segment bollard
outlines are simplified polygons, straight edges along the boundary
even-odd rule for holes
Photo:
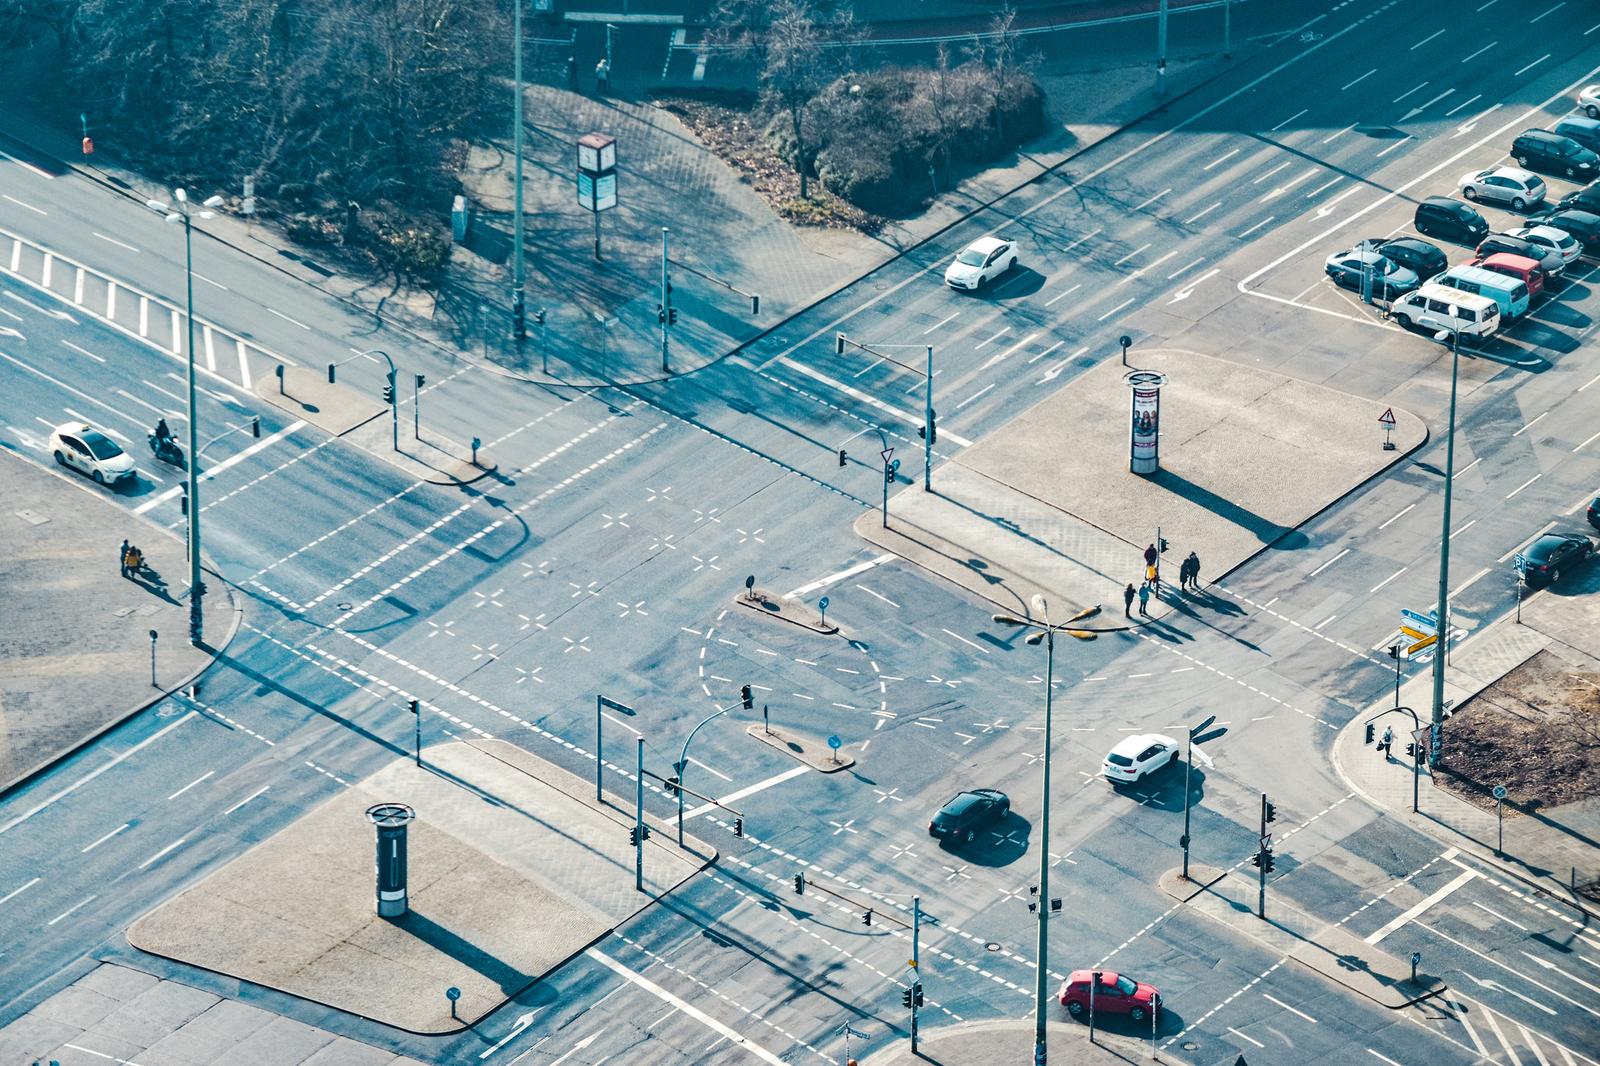
[[[156,671],[156,651],[158,631],[154,629],[150,629],[149,634],[151,645],[151,669],[152,687],[159,688]]]

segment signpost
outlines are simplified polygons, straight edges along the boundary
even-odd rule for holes
[[[1497,842],[1496,855],[1500,857],[1503,853],[1503,801],[1508,793],[1503,785],[1496,785],[1491,792],[1496,800],[1497,832]]]
[[[580,138],[577,143],[577,189],[580,206],[592,213],[594,220],[593,256],[597,260],[601,259],[600,212],[615,207],[617,202],[616,137],[601,133],[589,133]]]
[[[1396,450],[1396,446],[1390,437],[1396,426],[1396,418],[1392,408],[1387,408],[1378,420],[1383,427],[1385,434],[1385,439],[1382,450],[1389,451]]]
[[[827,737],[826,741],[831,751],[831,761],[835,763],[839,762],[837,754],[842,745],[841,738],[835,734],[831,734]]]
[[[818,604],[821,615],[821,623],[825,628],[826,624],[826,611],[829,605],[830,601],[829,597],[824,596],[819,599]]]

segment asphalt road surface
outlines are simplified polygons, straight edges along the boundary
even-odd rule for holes
[[[206,549],[249,602],[246,624],[193,697],[163,702],[0,803],[3,1021],[70,980],[86,956],[126,957],[120,930],[151,906],[410,747],[409,697],[424,701],[424,743],[469,734],[504,738],[590,776],[596,691],[640,709],[606,744],[644,734],[651,764],[664,772],[688,728],[750,684],[776,719],[862,748],[855,771],[823,777],[748,741],[733,720],[697,736],[689,785],[739,799],[746,837],[712,811],[694,821],[723,861],[464,1036],[434,1041],[340,1018],[341,1032],[434,1062],[556,1062],[837,1061],[845,1022],[876,1046],[905,1037],[908,936],[891,921],[921,896],[926,1027],[1032,1011],[1034,919],[1026,907],[1037,864],[1043,653],[990,622],[987,605],[859,545],[848,525],[878,497],[877,428],[915,455],[921,375],[855,350],[836,355],[833,337],[935,346],[941,458],[1117,351],[1115,339],[1243,357],[1359,394],[1391,396],[1439,426],[1449,379],[1448,351],[1321,281],[1322,257],[1365,236],[1405,231],[1413,201],[1503,157],[1515,133],[1558,116],[1597,74],[1600,15],[1586,4],[1343,2],[1250,62],[891,263],[708,370],[657,385],[577,393],[523,386],[407,342],[223,245],[196,243],[198,312],[235,336],[309,366],[380,346],[426,377],[423,424],[493,450],[500,475],[460,492],[428,486],[261,403],[247,387],[270,366],[222,357],[204,372],[200,416],[213,428],[259,413],[262,438],[228,437],[207,454]],[[1304,544],[1259,556],[1157,632],[1070,644],[1057,659],[1052,955],[1051,975],[1097,962],[1159,985],[1166,1001],[1156,1042],[1189,1061],[1594,1063],[1600,1040],[1600,939],[1583,918],[1378,815],[1342,786],[1324,757],[1335,730],[1393,682],[1385,647],[1403,605],[1424,610],[1435,594],[1442,434],[1407,462],[1303,526]],[[143,451],[142,433],[160,412],[179,428],[181,359],[4,267],[19,239],[157,296],[181,292],[177,231],[68,172],[0,157],[0,443],[45,465],[48,427],[81,415]],[[1508,556],[1546,523],[1564,523],[1600,480],[1590,258],[1498,343],[1463,360],[1452,563],[1456,623],[1466,636],[1515,602]],[[1415,949],[1452,987],[1445,998],[1393,1012],[1289,963],[1274,930],[1178,909],[1153,883],[1178,861],[1182,767],[1117,792],[1095,776],[1103,753],[1128,732],[1175,732],[1211,713],[1231,728],[1194,785],[1196,858],[1249,871],[1261,792],[1277,803],[1277,859],[1268,905],[1344,926],[1402,957]],[[770,589],[828,595],[850,642],[771,627],[731,604],[749,573]],[[961,786],[1009,790],[1014,815],[972,846],[942,848],[925,833],[928,814]],[[1020,269],[977,296],[949,292],[939,274],[956,249],[990,231],[1021,242]],[[123,503],[180,528],[173,472],[148,463]],[[798,871],[880,913],[869,927],[854,904],[792,888]],[[380,367],[356,363],[343,380],[376,392]],[[307,1006],[252,989],[251,1001],[294,1016]],[[665,822],[672,805],[652,793],[652,818]]]

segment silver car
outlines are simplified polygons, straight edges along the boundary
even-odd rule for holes
[[[1548,225],[1533,225],[1511,231],[1511,235],[1519,237],[1548,251],[1554,251],[1560,255],[1564,264],[1570,264],[1581,256],[1583,251],[1583,245],[1564,230]]]
[[[1462,176],[1459,182],[1463,197],[1470,201],[1506,204],[1518,212],[1544,202],[1547,191],[1544,181],[1535,174],[1517,167],[1502,166],[1469,173]]]

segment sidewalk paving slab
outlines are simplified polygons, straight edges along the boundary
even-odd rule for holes
[[[1178,562],[1190,549],[1199,553],[1203,581],[1215,580],[1264,550],[1300,550],[1305,544],[1296,527],[1424,444],[1428,432],[1421,418],[1395,407],[1397,450],[1383,451],[1379,415],[1393,404],[1354,396],[1257,367],[1179,349],[1138,352],[1137,367],[1168,374],[1161,405],[1161,470],[1151,476],[1130,473],[1128,454],[1129,391],[1120,362],[1095,367],[934,470],[932,493],[915,486],[890,497],[888,530],[877,513],[863,513],[854,525],[859,535],[1011,611],[1026,613],[1033,593],[1043,593],[1058,607],[1120,604],[1124,585],[1143,582],[1142,551],[1159,533],[1172,545],[1162,564],[1164,596],[1151,602],[1156,623],[1171,614]]]
[[[1388,762],[1365,742],[1365,722],[1394,705],[1392,692],[1355,717],[1334,740],[1331,755],[1334,767],[1347,784],[1373,806],[1489,866],[1600,920],[1600,902],[1577,895],[1572,886],[1600,879],[1600,799],[1575,802],[1526,815],[1511,809],[1505,810],[1504,854],[1496,856],[1498,828],[1495,811],[1475,806],[1435,785],[1425,762],[1417,786],[1419,813],[1412,814],[1413,775],[1410,761],[1401,756]],[[1511,612],[1471,634],[1450,651],[1446,669],[1445,704],[1451,713],[1542,649],[1556,645],[1564,654],[1600,660],[1600,565],[1590,565],[1562,589],[1547,589],[1531,594],[1522,604],[1520,624]],[[1426,726],[1431,708],[1431,668],[1402,683],[1399,704],[1413,708]],[[1411,729],[1409,715],[1390,716],[1377,724],[1396,722],[1397,741]]]
[[[242,607],[226,581],[211,573],[204,602],[208,647],[196,648],[188,643],[187,561],[183,539],[106,499],[108,491],[67,470],[43,468],[13,455],[0,456],[0,480],[7,488],[0,530],[8,549],[0,559],[0,586],[10,618],[27,619],[29,624],[0,627],[0,794],[15,786],[198,677],[233,638],[242,617]],[[122,579],[115,558],[124,537],[144,551],[151,573]],[[159,633],[155,643],[155,685],[151,673],[151,629]],[[141,479],[141,489],[154,493],[154,485]]]
[[[425,750],[423,768],[400,759],[329,801],[132,924],[128,942],[143,951],[225,974],[416,1033],[449,1033],[469,1026],[703,868],[714,852],[692,836],[680,850],[664,830],[651,836],[645,855],[645,892],[634,890],[634,851],[628,840],[632,803],[617,798],[599,807],[578,779],[505,741],[453,742]],[[375,832],[363,812],[377,802],[407,802],[418,812],[409,829],[409,912],[393,921],[376,916],[372,853]],[[439,989],[454,985],[462,990],[455,1020]]]

